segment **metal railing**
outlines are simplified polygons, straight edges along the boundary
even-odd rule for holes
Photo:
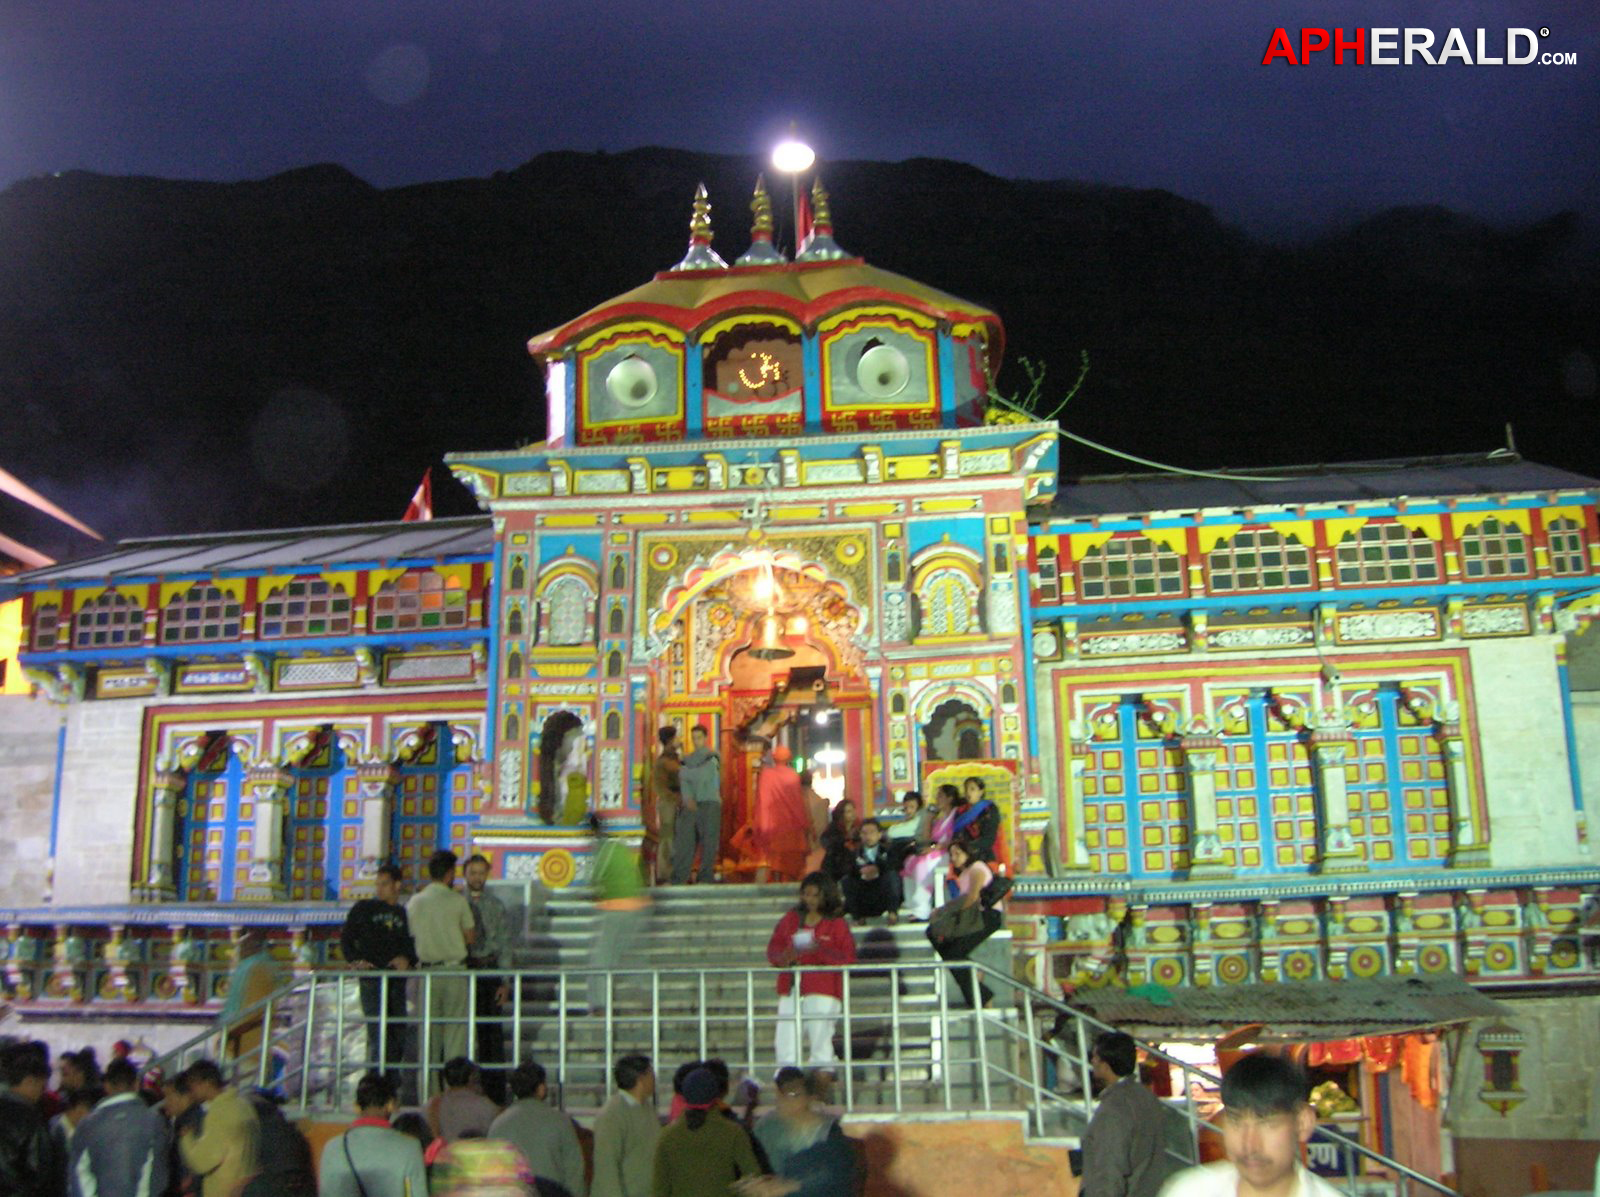
[[[422,1100],[444,1059],[461,1054],[482,1064],[483,1030],[494,1022],[505,1029],[505,1066],[536,1056],[549,1069],[555,1101],[570,1109],[598,1108],[609,1091],[612,1062],[623,1053],[645,1053],[658,1064],[719,1057],[735,1076],[769,1077],[778,1065],[774,1045],[780,1023],[788,1022],[797,1049],[806,1043],[806,1024],[819,1017],[836,1021],[835,1102],[850,1113],[1021,1112],[1035,1138],[1080,1136],[1093,1113],[1089,1054],[1096,1034],[1116,1029],[981,962],[882,961],[841,968],[789,969],[790,975],[836,973],[841,993],[837,1012],[822,1014],[795,1000],[791,1013],[778,1014],[772,967],[745,967],[482,972],[431,968],[407,974],[323,969],[303,976],[243,1012],[231,1030],[216,1025],[156,1061],[170,1073],[203,1056],[223,1061],[237,1082],[276,1090],[299,1114],[348,1113],[358,1079],[377,1061],[399,1075],[410,1099]],[[1338,1153],[1344,1165],[1344,1189],[1354,1197],[1387,1180],[1398,1197],[1407,1181],[1448,1197],[1454,1190],[1331,1129],[1318,1126],[1311,1150]],[[1147,1043],[1144,1053],[1178,1070],[1184,1084],[1165,1149],[1175,1164],[1197,1162],[1202,1132],[1222,1133],[1196,1102],[1196,1090],[1217,1090],[1221,1079]],[[360,980],[408,980],[406,1010],[390,1008],[391,985],[379,983],[376,1017],[368,1019],[358,1000]],[[509,999],[498,1019],[476,1015],[477,985],[509,982]],[[969,1009],[954,979],[964,970],[970,994],[992,986],[996,1003],[984,1010]],[[1076,1075],[1077,1085],[1060,1092],[1061,1069]],[[258,1042],[236,1030],[260,1022]]]

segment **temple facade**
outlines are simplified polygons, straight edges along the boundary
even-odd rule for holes
[[[1296,981],[1454,975],[1543,1000],[1600,978],[1592,902],[1600,877],[1586,813],[1600,795],[1600,659],[1591,625],[1600,604],[1600,483],[1503,454],[1226,474],[1059,479],[1058,430],[994,394],[1004,335],[997,314],[865,263],[836,244],[819,184],[814,230],[791,261],[773,246],[770,204],[758,188],[750,249],[730,265],[713,248],[708,200],[698,195],[683,261],[529,343],[547,378],[548,435],[542,443],[447,458],[484,508],[477,518],[144,540],[5,580],[0,596],[20,601],[18,659],[35,697],[6,696],[8,771],[5,985],[15,1003],[204,1004],[215,995],[206,929],[265,922],[291,929],[297,960],[325,959],[327,929],[388,858],[414,873],[437,845],[485,852],[499,877],[563,889],[585,879],[589,814],[648,844],[654,817],[649,778],[658,728],[706,726],[726,760],[724,870],[739,874],[759,745],[788,742],[823,794],[877,812],[911,789],[979,775],[1003,811],[1019,970],[1050,993],[1151,983],[1173,990]],[[1523,1072],[1493,1071],[1500,1117],[1538,1096],[1529,1072],[1566,1066],[1526,1028]],[[1600,1127],[1600,1111],[1568,1112],[1574,1140]]]

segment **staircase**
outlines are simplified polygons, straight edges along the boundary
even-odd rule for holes
[[[611,1089],[610,1068],[623,1053],[647,1053],[656,1064],[664,1095],[672,1072],[684,1062],[717,1057],[728,1063],[733,1079],[771,1080],[778,999],[765,951],[773,926],[796,899],[791,886],[719,885],[657,889],[650,919],[625,967],[596,975],[586,968],[599,919],[586,891],[539,892],[513,916],[525,929],[506,974],[514,982],[505,1024],[510,1059],[538,1059],[549,1071],[558,1104],[581,1119],[599,1108]],[[927,943],[922,924],[876,922],[855,928],[859,964],[845,971],[845,1009],[837,1027],[834,1101],[857,1123],[976,1117],[1023,1120],[1031,1145],[1075,1146],[1093,1110],[1085,1099],[1088,1047],[1104,1024],[1011,978],[1009,933],[992,936],[970,964],[943,965]],[[294,1110],[307,1118],[348,1118],[356,1080],[365,1070],[365,1036],[354,973],[322,970],[300,977],[260,1005],[265,1022],[273,1028],[271,1055],[256,1052],[234,1062],[241,1080],[276,1080]],[[1354,1197],[1454,1192],[1321,1127],[1316,1139],[1347,1163],[1340,1188]],[[1185,1097],[1170,1103],[1169,1152],[1178,1163],[1193,1163],[1203,1122],[1190,1095],[1196,1086],[1215,1088],[1217,1080],[1146,1045],[1141,1047],[1182,1071]],[[981,1014],[963,1007],[951,968],[970,968],[996,995]],[[170,1072],[203,1054],[220,1059],[220,1036],[215,1027],[158,1062]],[[611,992],[603,1009],[588,1008],[589,980],[598,975]],[[427,1006],[412,998],[417,1038],[437,1032],[415,1015]],[[446,974],[417,973],[418,987]]]

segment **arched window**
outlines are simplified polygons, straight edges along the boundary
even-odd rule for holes
[[[1086,599],[1109,599],[1158,597],[1184,594],[1183,559],[1177,553],[1143,536],[1115,538],[1088,552],[1078,563],[1080,595]]]
[[[615,603],[609,608],[607,634],[618,635],[624,633],[625,616],[623,608],[620,604]]]
[[[1551,570],[1556,575],[1568,576],[1588,573],[1586,544],[1582,527],[1578,522],[1569,518],[1559,518],[1547,523],[1547,529]]]
[[[509,588],[513,591],[519,591],[525,588],[527,572],[525,560],[522,556],[513,556],[509,580]]]
[[[143,640],[144,622],[144,607],[133,600],[110,591],[84,606],[75,616],[73,626],[73,647],[80,649],[140,644]]]
[[[1058,601],[1060,597],[1058,566],[1058,557],[1055,549],[1047,546],[1038,551],[1036,561],[1039,594],[1042,601],[1051,602]]]
[[[612,589],[624,589],[627,584],[627,560],[622,554],[615,554],[611,560],[610,584]]]
[[[967,573],[951,565],[932,570],[923,577],[917,594],[920,614],[919,634],[923,636],[960,636],[978,631],[976,616],[976,589]]]
[[[619,651],[613,650],[607,654],[605,672],[607,678],[616,678],[622,676],[624,665],[623,654]]]
[[[523,673],[524,659],[520,650],[513,649],[507,659],[507,677],[513,679],[522,677]]]
[[[506,622],[506,636],[520,636],[524,634],[524,620],[521,608],[513,605],[508,612]]]
[[[517,713],[513,710],[506,715],[504,727],[504,739],[509,743],[514,743],[520,738],[520,721]]]
[[[1469,526],[1460,538],[1460,551],[1464,578],[1475,580],[1485,580],[1504,577],[1522,577],[1531,574],[1531,557],[1527,535],[1514,525],[1489,517],[1477,524]]]
[[[242,619],[242,604],[215,586],[202,583],[175,597],[166,605],[161,622],[161,639],[164,644],[190,643],[237,639],[240,635]]]
[[[60,630],[60,606],[50,602],[39,607],[33,612],[31,642],[31,646],[34,652],[44,652],[53,651],[57,646]]]
[[[261,638],[285,638],[348,634],[351,629],[351,599],[341,590],[319,577],[295,578],[261,603],[259,634]]]
[[[1437,581],[1440,575],[1437,547],[1434,541],[1422,534],[1413,532],[1400,523],[1368,523],[1357,532],[1349,534],[1336,548],[1339,583],[1357,585]]]
[[[1001,692],[1001,701],[1003,705],[1012,706],[1016,704],[1017,700],[1017,691],[1015,683],[1007,682],[1002,685]]]
[[[588,586],[577,577],[565,576],[554,580],[543,593],[549,614],[549,643],[554,646],[578,645],[590,642],[589,615],[593,607],[593,595]]]
[[[903,580],[903,561],[902,554],[897,550],[890,550],[886,555],[886,579],[891,584],[900,584]]]
[[[463,627],[467,624],[468,597],[466,587],[434,571],[409,571],[379,589],[371,604],[371,631],[378,632],[428,630]]]
[[[1285,537],[1273,529],[1244,529],[1234,534],[1230,540],[1220,544],[1207,556],[1207,570],[1210,589],[1215,592],[1235,592],[1310,588],[1312,579],[1310,550],[1292,537]]]
[[[622,735],[622,720],[620,712],[612,710],[606,713],[604,724],[604,738],[612,742],[620,739]]]

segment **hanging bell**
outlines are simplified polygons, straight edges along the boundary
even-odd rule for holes
[[[760,636],[757,642],[748,652],[751,657],[761,660],[779,660],[794,656],[794,651],[783,643],[784,622],[775,614],[769,614],[762,618]]]

